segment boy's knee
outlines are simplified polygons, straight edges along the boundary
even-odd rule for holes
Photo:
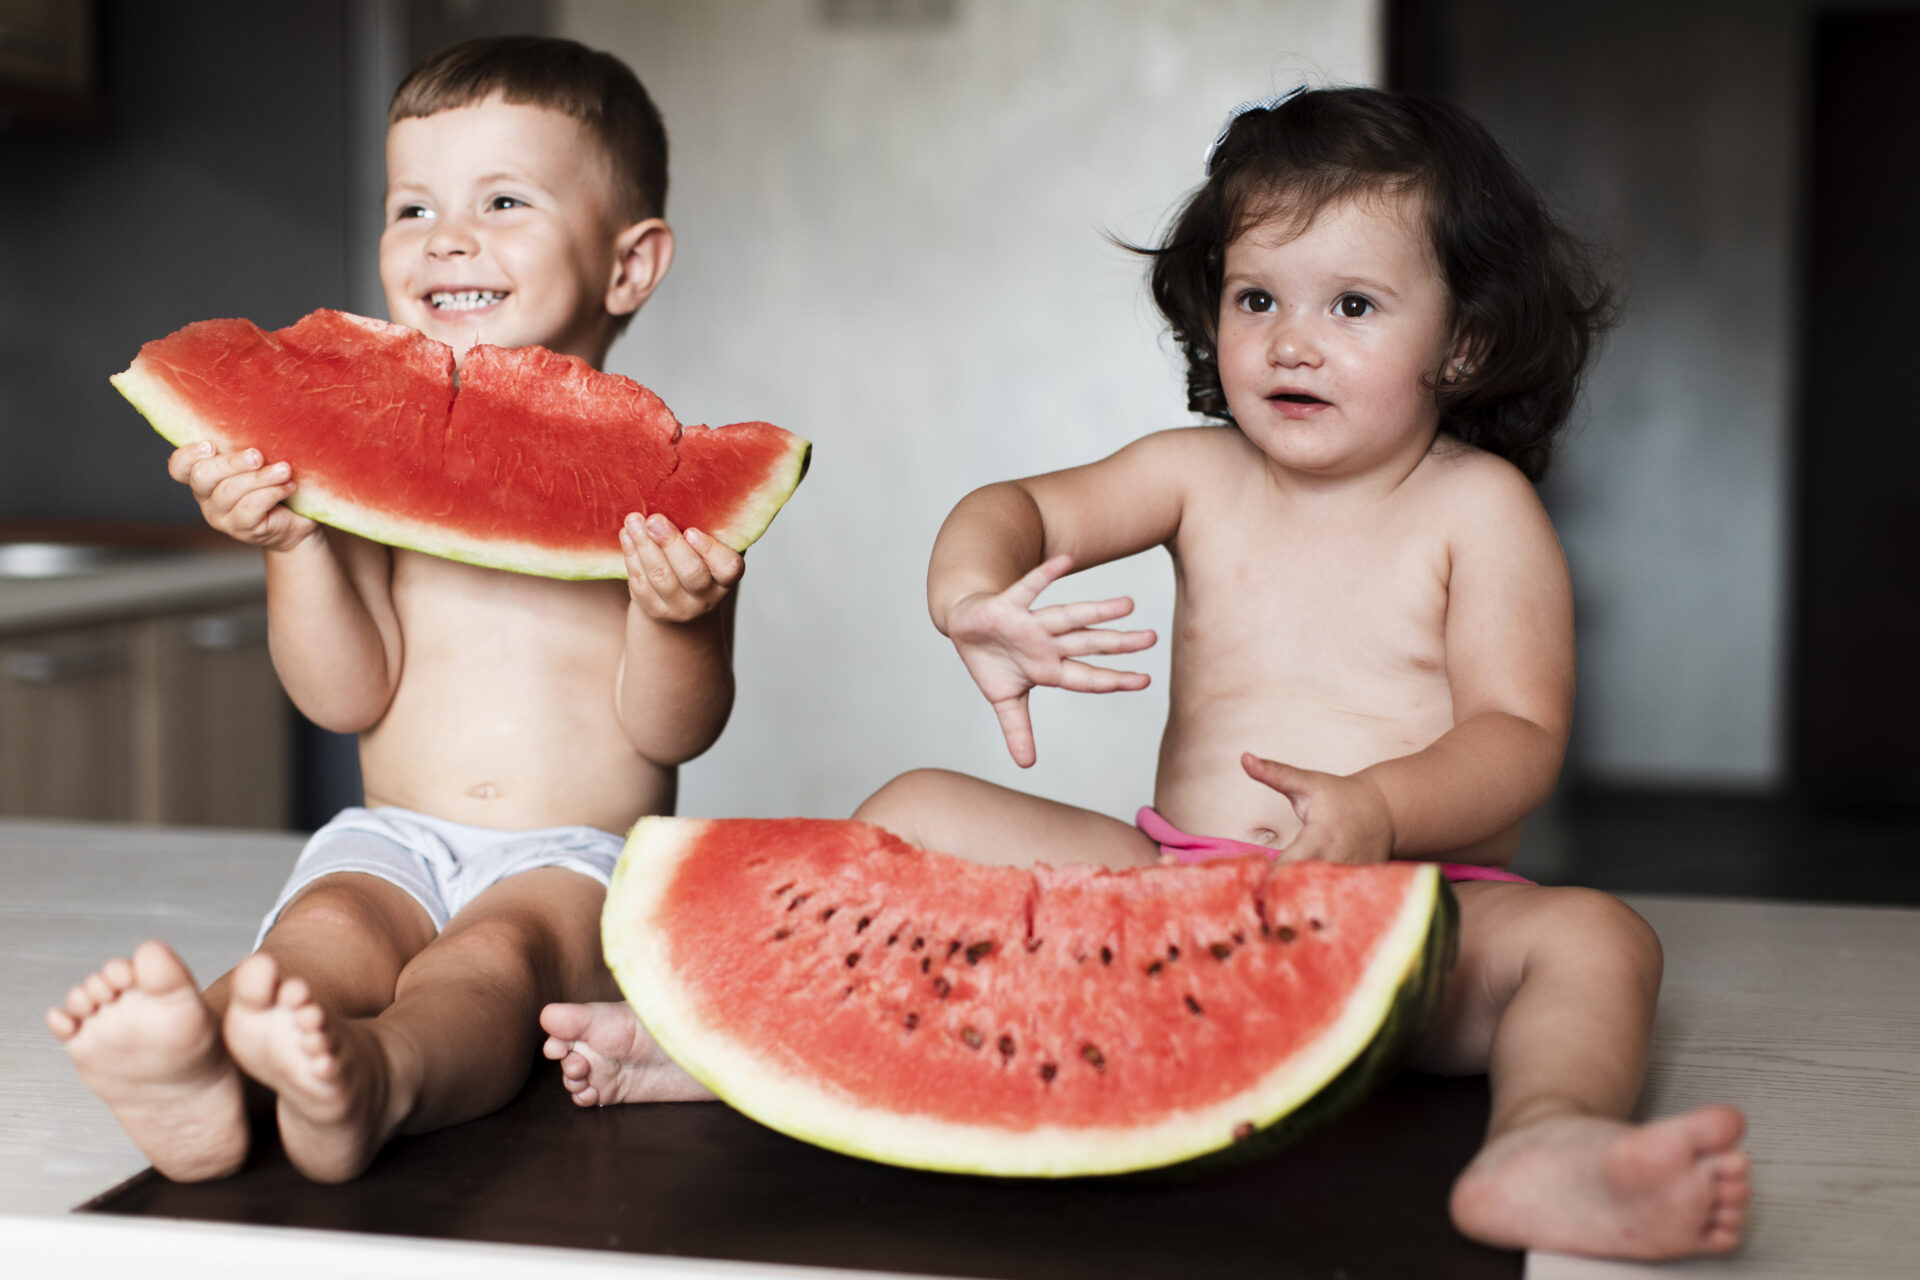
[[[884,784],[858,807],[853,817],[897,830],[895,824],[942,802],[964,776],[951,771],[937,768],[918,768],[899,775]]]

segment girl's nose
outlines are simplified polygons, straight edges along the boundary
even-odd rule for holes
[[[1319,354],[1309,327],[1301,318],[1290,314],[1282,314],[1272,327],[1269,343],[1269,360],[1275,367],[1290,367],[1315,364]]]

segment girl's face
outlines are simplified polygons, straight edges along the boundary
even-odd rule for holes
[[[1434,387],[1443,370],[1467,357],[1450,330],[1450,298],[1424,229],[1422,201],[1416,194],[1364,193],[1326,206],[1303,231],[1281,216],[1255,226],[1229,245],[1225,259],[1217,342],[1219,370],[1229,408],[1245,436],[1286,470],[1327,478],[1381,472],[1405,474],[1423,457],[1436,434],[1439,416]]]

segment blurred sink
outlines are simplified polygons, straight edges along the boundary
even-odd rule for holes
[[[68,542],[34,541],[0,542],[0,580],[51,579],[78,577],[121,569],[155,564],[182,555],[180,551]]]

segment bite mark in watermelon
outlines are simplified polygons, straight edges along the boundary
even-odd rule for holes
[[[984,866],[913,847],[879,828],[853,821],[648,818],[635,825],[614,876],[602,919],[605,956],[628,1000],[660,1047],[722,1099],[772,1128],[834,1150],[909,1167],[1005,1176],[1111,1175],[1281,1145],[1357,1100],[1405,1057],[1438,999],[1453,957],[1455,905],[1437,867],[1410,863],[1357,867],[1244,858],[1125,871]]]
[[[627,575],[617,536],[627,512],[662,513],[679,528],[696,527],[741,552],[760,536],[803,477],[811,454],[808,441],[764,422],[683,427],[659,397],[637,382],[541,348],[473,347],[457,377],[452,349],[404,326],[323,309],[270,333],[243,319],[201,321],[151,343],[111,383],[176,447],[208,439],[225,451],[256,447],[267,461],[289,461],[298,487],[287,505],[312,519],[388,544],[486,566],[561,578],[619,578]]]

